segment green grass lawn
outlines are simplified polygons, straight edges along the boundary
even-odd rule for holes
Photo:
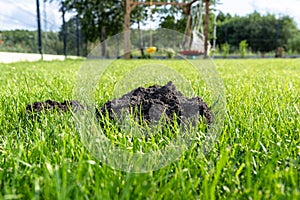
[[[114,170],[102,163],[85,148],[75,126],[71,114],[50,113],[42,115],[37,120],[33,120],[25,115],[26,104],[49,99],[61,101],[73,98],[74,81],[82,61],[25,62],[10,64],[0,64],[0,199],[300,199],[300,80],[300,60],[293,59],[258,59],[256,60],[218,60],[214,61],[223,80],[226,92],[227,110],[221,135],[207,154],[201,154],[197,142],[176,161],[158,170],[144,174],[130,173]],[[110,70],[104,78],[99,93],[98,104],[105,103],[111,96],[111,91],[121,75]],[[124,71],[147,62],[150,60],[124,61],[120,60],[113,63],[114,66],[124,66]],[[183,67],[181,61],[159,61]],[[192,76],[191,81],[194,89],[197,89]]]

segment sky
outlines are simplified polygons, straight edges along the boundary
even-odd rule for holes
[[[37,30],[37,21],[36,12],[37,14],[36,0],[0,0],[0,30],[26,29],[31,30]],[[47,29],[48,30],[55,31],[59,30],[62,23],[61,15],[63,15],[59,11],[59,5],[56,0],[51,3],[45,3],[45,5],[43,0],[39,0],[40,4],[41,24],[43,30]],[[66,14],[66,19],[70,18],[70,14]]]
[[[270,13],[274,14],[278,16],[283,15],[288,15],[294,18],[299,28],[300,26],[300,14],[299,10],[300,6],[300,0],[283,0],[285,1],[279,0],[221,0],[221,5],[216,6],[218,7],[216,8],[220,10],[224,13],[237,14],[242,16],[254,12],[252,11],[257,11],[260,13],[265,14]]]
[[[294,19],[300,29],[300,14],[299,10],[300,6],[300,0],[230,0],[220,0],[221,5],[217,5],[217,9],[222,11],[224,13],[229,13],[232,15],[238,15],[243,16],[251,13],[255,10],[263,14],[269,13],[274,14],[277,16],[288,15],[294,18]],[[0,30],[26,29],[33,30],[37,30],[36,13],[36,0],[0,0]],[[45,30],[56,31],[60,29],[61,23],[61,14],[58,10],[59,6],[56,0],[52,3],[46,3],[44,6],[43,0],[40,0],[40,5],[42,24],[42,29]],[[67,14],[66,18],[68,19],[72,14]]]

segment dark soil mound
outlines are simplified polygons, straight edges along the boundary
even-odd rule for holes
[[[206,103],[200,97],[188,98],[184,96],[181,92],[177,91],[175,86],[171,81],[164,86],[154,85],[147,88],[140,87],[135,89],[119,98],[106,102],[100,109],[96,109],[96,115],[98,118],[107,114],[112,121],[119,121],[122,117],[122,113],[126,112],[134,116],[134,120],[141,124],[141,121],[151,123],[156,123],[162,119],[163,119],[168,123],[172,123],[175,115],[176,115],[179,123],[188,121],[194,123],[198,122],[201,116],[205,118],[208,125],[213,122],[212,114]],[[51,100],[47,100],[44,102],[37,102],[30,104],[26,107],[26,113],[39,113],[42,111],[52,111],[56,110],[60,112],[64,112],[69,111],[76,112],[84,109],[84,106],[75,100],[60,102]]]
[[[43,111],[53,111],[55,110],[64,112],[69,111],[78,112],[76,111],[83,110],[84,108],[78,101],[74,100],[69,101],[65,101],[61,103],[56,101],[51,100],[47,100],[44,102],[34,102],[33,104],[29,104],[26,108],[26,113],[37,113]]]
[[[97,116],[99,117],[100,113],[103,114],[108,113],[109,118],[114,121],[118,120],[122,118],[122,112],[126,111],[133,115],[135,120],[140,123],[141,120],[152,123],[158,122],[163,116],[167,121],[172,121],[175,114],[178,117],[179,123],[188,119],[194,122],[199,121],[199,117],[201,116],[205,117],[207,124],[212,124],[212,114],[206,103],[200,97],[190,98],[185,97],[181,92],[177,91],[175,85],[170,82],[163,86],[155,85],[146,88],[140,87],[131,91],[120,98],[109,101],[105,103],[101,109],[97,110]]]

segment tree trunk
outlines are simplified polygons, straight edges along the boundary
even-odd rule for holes
[[[130,15],[131,9],[130,0],[125,0],[125,4],[124,21],[124,58],[126,59],[130,59],[130,44],[131,46],[130,37]]]

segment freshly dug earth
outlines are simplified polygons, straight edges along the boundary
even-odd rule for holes
[[[205,118],[208,125],[212,123],[213,119],[212,114],[209,108],[202,98],[198,97],[190,98],[185,97],[182,93],[176,90],[176,87],[171,81],[164,86],[154,85],[147,88],[139,87],[124,95],[120,98],[116,98],[107,102],[100,108],[96,108],[96,115],[98,118],[107,114],[111,120],[118,121],[122,119],[122,114],[126,112],[132,115],[139,124],[143,121],[150,123],[156,123],[162,119],[167,120],[165,121],[171,124],[176,114],[179,123],[188,121],[194,124],[198,121],[201,116]],[[26,107],[26,113],[37,113],[43,111],[51,111],[56,110],[64,112],[69,111],[76,112],[84,109],[84,106],[75,100],[67,101],[61,103],[52,100],[48,100],[44,102],[37,102],[30,104]]]
[[[26,113],[37,113],[43,111],[53,111],[55,110],[64,112],[69,111],[78,112],[76,111],[83,110],[84,108],[78,101],[74,100],[69,101],[65,101],[61,103],[56,101],[51,100],[47,100],[44,102],[35,102],[32,104],[27,105],[26,109]]]
[[[120,98],[114,99],[105,103],[101,109],[97,113],[97,115],[108,113],[109,118],[115,121],[122,119],[122,114],[124,110],[128,112],[134,116],[134,120],[140,123],[141,120],[152,123],[157,123],[159,120],[164,119],[168,122],[172,122],[174,115],[176,115],[179,123],[188,121],[195,123],[199,121],[199,117],[201,116],[205,117],[207,124],[211,124],[213,120],[211,112],[206,103],[199,97],[189,98],[185,97],[182,93],[176,90],[176,86],[171,82],[170,82],[163,86],[154,85],[147,88],[139,87],[124,95]]]

